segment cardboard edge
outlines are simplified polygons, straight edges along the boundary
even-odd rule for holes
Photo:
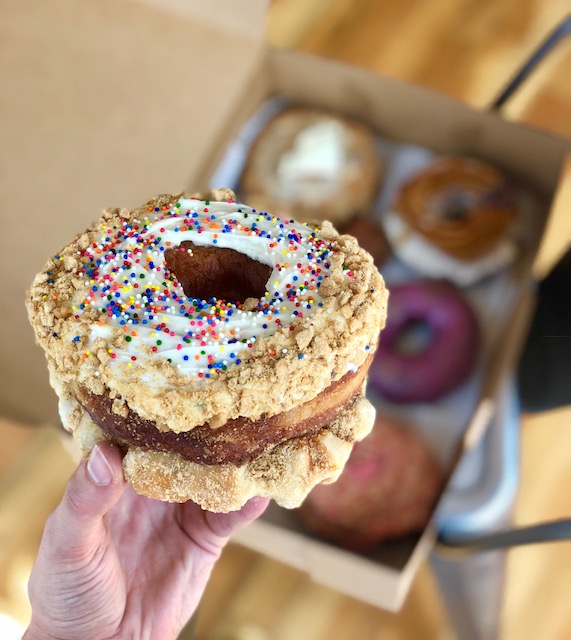
[[[447,476],[447,481],[435,509],[437,513],[444,496],[450,487],[450,483],[465,453],[479,446],[495,418],[498,410],[498,390],[502,388],[502,383],[515,367],[524,345],[525,341],[532,319],[533,310],[536,303],[536,294],[532,281],[529,280],[522,285],[522,292],[514,307],[511,321],[507,322],[505,329],[502,333],[505,337],[499,358],[493,363],[484,381],[481,397],[459,443]]]
[[[399,610],[406,596],[417,566],[403,572],[371,562],[369,558],[355,554],[333,546],[319,540],[310,538],[303,532],[289,530],[260,518],[232,536],[232,541],[293,567],[308,574],[314,582],[343,593],[372,605],[395,612]],[[425,546],[421,551],[416,547],[415,552],[419,562],[424,556]],[[350,581],[345,578],[349,571],[354,578]],[[364,589],[363,585],[375,586],[374,590]]]

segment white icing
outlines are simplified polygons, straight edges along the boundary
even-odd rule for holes
[[[286,189],[289,199],[300,198],[309,202],[318,202],[330,196],[338,186],[346,160],[343,125],[335,120],[327,119],[304,128],[294,139],[292,148],[280,157],[277,168],[277,175],[281,188]]]
[[[74,310],[81,322],[82,309],[91,307],[101,312],[101,322],[92,325],[90,344],[99,336],[109,341],[118,328],[131,340],[123,347],[109,350],[115,361],[132,367],[146,357],[169,360],[184,373],[209,376],[215,370],[230,366],[247,356],[257,338],[274,334],[281,326],[287,329],[296,319],[309,319],[323,302],[318,290],[320,281],[329,271],[328,257],[335,248],[331,243],[321,240],[313,229],[304,224],[277,218],[237,203],[205,202],[192,199],[181,199],[169,210],[145,212],[144,219],[124,222],[122,230],[102,228],[94,239],[98,246],[88,248],[86,256],[102,262],[96,272],[92,272],[93,262],[84,267],[85,291],[74,299]],[[175,279],[169,280],[165,269],[164,250],[180,245],[186,239],[197,245],[231,248],[273,268],[266,285],[266,294],[254,311],[244,311],[230,301],[199,301],[186,297],[180,283]],[[192,306],[194,300],[201,312]]]

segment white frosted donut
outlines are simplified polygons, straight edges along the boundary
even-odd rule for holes
[[[138,209],[109,209],[93,226],[54,256],[35,280],[27,300],[30,319],[47,356],[51,382],[59,396],[62,421],[88,452],[101,437],[110,439],[124,447],[126,476],[140,492],[167,500],[193,499],[209,510],[236,509],[253,495],[269,495],[285,505],[300,501],[314,483],[336,477],[353,441],[364,437],[373,424],[362,387],[386,314],[387,291],[371,257],[349,236],[340,236],[328,222],[316,227],[276,217],[236,202],[232,191],[212,192],[220,201],[161,195]],[[224,495],[214,495],[215,478],[228,485]],[[282,481],[277,485],[267,479],[279,468]],[[302,459],[307,461],[303,478],[294,470]],[[197,483],[197,468],[202,468],[208,485]],[[335,423],[337,436],[332,439],[326,435]],[[164,464],[169,463],[171,472],[165,476]],[[328,441],[326,449],[315,443]],[[358,416],[368,416],[360,425]]]
[[[264,207],[278,214],[286,212],[301,220],[329,220],[337,226],[342,226],[354,218],[368,214],[373,206],[384,172],[383,162],[377,150],[374,132],[358,121],[319,108],[289,105],[277,113],[262,128],[248,152],[240,180],[239,191],[245,201]]]

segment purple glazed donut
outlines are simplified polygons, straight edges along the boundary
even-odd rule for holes
[[[466,380],[474,368],[480,343],[480,333],[478,320],[471,306],[454,285],[444,281],[421,281],[391,287],[387,322],[380,345],[369,373],[369,383],[388,400],[403,403],[433,401],[450,392]]]

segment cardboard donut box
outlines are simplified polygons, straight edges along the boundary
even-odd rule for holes
[[[264,43],[263,28],[267,6],[265,0],[167,1],[86,3],[80,13],[64,0],[56,11],[48,11],[39,1],[33,15],[15,7],[8,18],[12,33],[5,46],[21,63],[3,69],[7,93],[41,97],[44,106],[20,110],[16,100],[8,100],[2,115],[12,121],[1,155],[17,163],[13,181],[2,185],[3,203],[13,211],[21,209],[21,193],[30,194],[29,166],[43,206],[26,207],[26,216],[38,233],[31,234],[28,245],[29,260],[10,283],[22,306],[6,313],[7,331],[0,337],[5,380],[0,397],[2,413],[30,422],[56,422],[55,400],[47,382],[47,370],[25,319],[23,292],[51,252],[66,243],[106,206],[136,206],[155,193],[207,189],[245,124],[268,99],[278,97],[292,103],[318,106],[361,120],[386,139],[428,148],[436,153],[460,154],[484,159],[507,171],[539,196],[526,246],[505,278],[505,290],[495,290],[491,306],[500,311],[486,340],[473,403],[448,438],[445,430],[437,436],[445,450],[446,476],[451,476],[464,451],[476,443],[494,415],[499,385],[513,368],[522,346],[534,301],[531,267],[545,228],[569,143],[527,126],[506,121],[500,114],[476,110],[449,97],[346,65],[293,51],[272,49]],[[397,611],[403,601],[418,564],[430,551],[436,533],[433,520],[421,534],[382,544],[367,557],[347,552],[305,534],[292,513],[272,505],[263,517],[236,537],[236,541],[310,573],[314,579],[377,606]],[[5,274],[15,256],[8,250],[2,258]],[[17,230],[8,231],[8,248],[18,241]],[[33,42],[35,49],[22,58],[22,47]]]

